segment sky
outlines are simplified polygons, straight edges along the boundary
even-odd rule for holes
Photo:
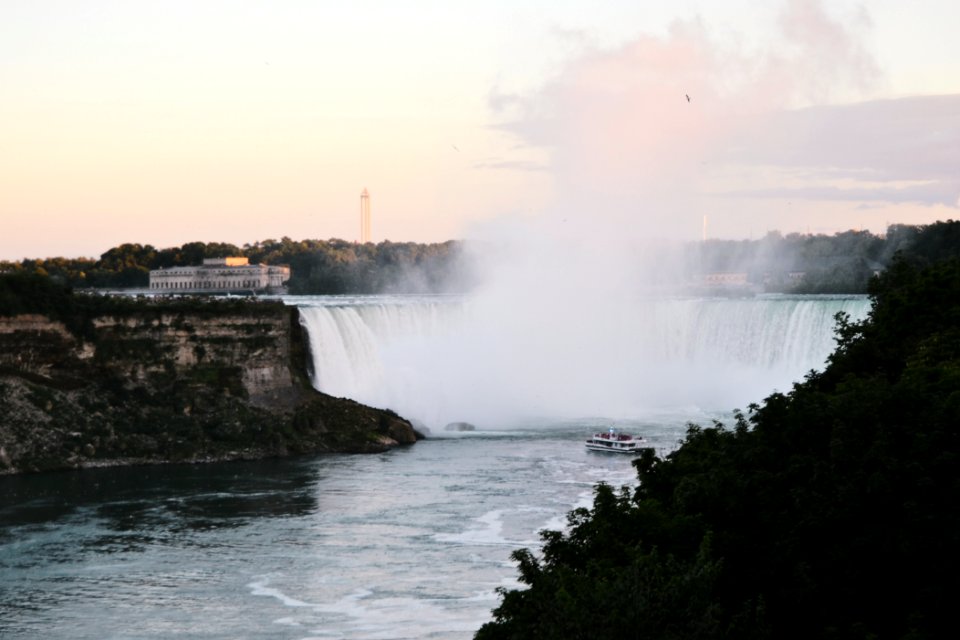
[[[194,241],[244,243],[270,239],[359,239],[359,195],[365,187],[371,194],[373,240],[432,242],[481,236],[490,225],[521,229],[530,220],[575,221],[601,238],[630,234],[652,239],[759,238],[769,231],[824,233],[863,228],[881,234],[889,223],[920,224],[957,217],[960,199],[960,2],[918,0],[748,2],[741,0],[459,2],[455,1],[196,0],[5,0],[0,7],[0,259],[95,256],[128,241],[163,248]]]

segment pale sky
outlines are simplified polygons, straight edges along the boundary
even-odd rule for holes
[[[477,227],[512,219],[577,218],[596,228],[695,240],[702,235],[705,215],[709,237],[757,238],[769,230],[832,233],[856,227],[882,233],[888,223],[925,223],[959,216],[960,195],[960,2],[932,0],[790,1],[764,3],[741,1],[448,1],[202,0],[0,0],[0,259],[96,256],[125,241],[167,247],[194,241],[243,243],[279,237],[358,239],[360,192],[371,193],[373,240],[430,242],[469,237]]]

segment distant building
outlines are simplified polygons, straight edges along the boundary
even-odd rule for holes
[[[161,293],[219,293],[280,292],[290,277],[290,269],[286,266],[250,265],[246,257],[227,257],[223,258],[204,259],[202,266],[188,266],[151,270],[149,274],[149,287],[151,291]]]
[[[883,264],[876,261],[865,259],[867,267],[871,272],[873,276],[879,276],[886,268]]]
[[[704,274],[703,279],[705,285],[710,286],[739,287],[744,287],[748,285],[748,274],[745,272],[718,272]]]

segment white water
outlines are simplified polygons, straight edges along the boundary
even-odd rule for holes
[[[316,297],[287,300],[298,305],[313,355],[313,383],[326,393],[394,410],[435,430],[457,420],[488,428],[519,420],[564,420],[584,417],[639,418],[667,411],[725,411],[759,401],[775,390],[786,391],[812,369],[821,369],[834,347],[834,315],[842,310],[858,321],[868,313],[869,301],[864,297],[824,296],[765,296],[747,299],[650,299],[619,306],[616,313],[583,313],[592,303],[586,299],[551,304],[540,314],[492,313],[480,303],[467,298],[397,297]]]

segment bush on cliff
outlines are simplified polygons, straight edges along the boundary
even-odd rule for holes
[[[33,273],[16,272],[0,275],[0,316],[12,316],[22,314],[40,314],[45,315],[60,314],[66,309],[72,307],[72,299],[69,288],[55,282],[49,277]]]
[[[960,571],[960,487],[958,433],[960,422],[960,262],[954,259],[923,270],[900,261],[870,287],[875,306],[866,322],[854,324],[840,318],[837,348],[823,373],[812,372],[788,394],[773,394],[745,415],[738,413],[733,426],[691,427],[681,447],[663,460],[647,454],[635,462],[640,483],[634,491],[598,486],[592,508],[571,512],[568,532],[544,532],[542,559],[523,549],[514,553],[525,589],[504,590],[493,620],[476,633],[479,640],[506,638],[878,638],[935,638],[952,626],[956,577]]]

